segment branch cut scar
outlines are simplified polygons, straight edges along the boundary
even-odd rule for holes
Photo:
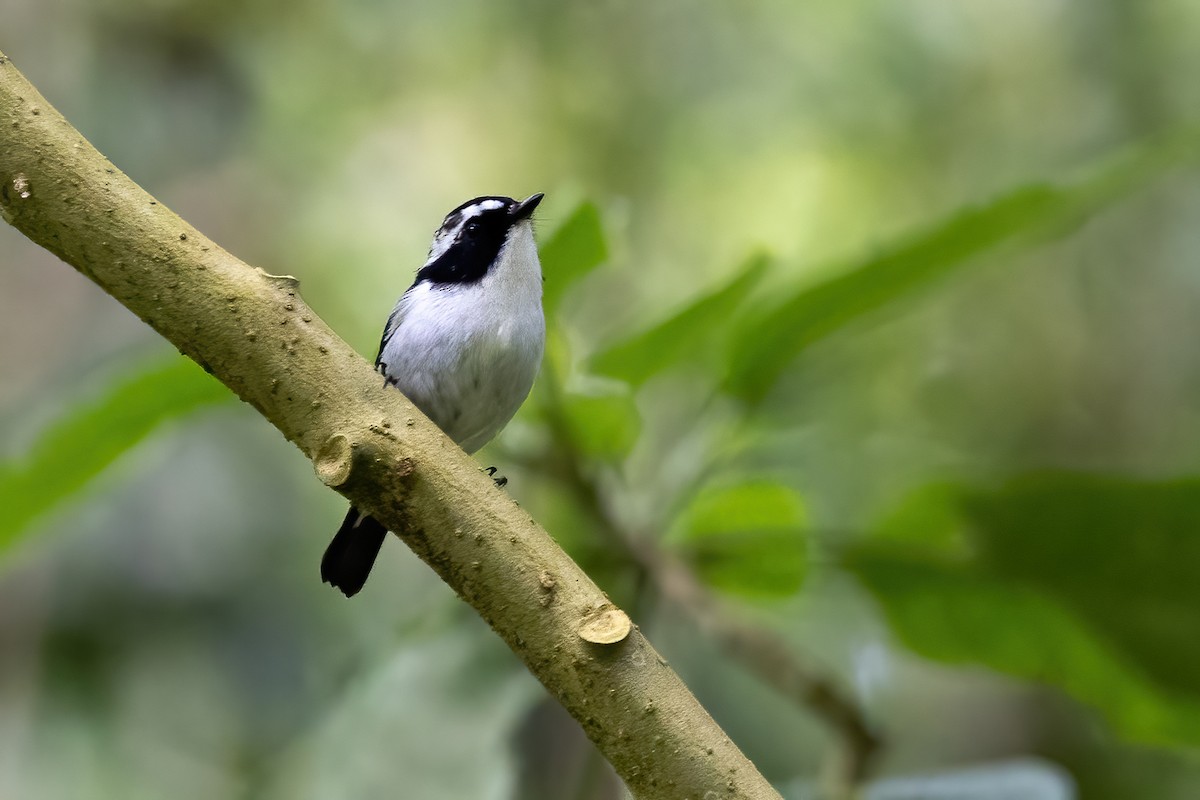
[[[626,613],[610,603],[593,610],[584,617],[578,630],[578,635],[586,641],[594,644],[607,645],[618,643],[626,638],[632,629],[632,622]]]
[[[316,473],[325,485],[334,488],[342,486],[349,480],[353,465],[353,445],[347,437],[341,434],[336,434],[325,441],[314,460]]]
[[[24,173],[16,173],[10,182],[0,183],[0,214],[5,222],[12,223],[15,217],[12,206],[15,200],[25,200],[30,198],[32,192],[29,180]]]

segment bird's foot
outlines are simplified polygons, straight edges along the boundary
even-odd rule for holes
[[[496,477],[497,467],[492,466],[483,469],[490,477],[492,477],[494,482],[497,487],[502,488],[507,485],[508,481],[507,477],[503,476]]]

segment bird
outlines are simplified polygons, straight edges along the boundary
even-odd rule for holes
[[[545,342],[545,324],[542,303],[542,272],[533,230],[533,213],[545,195],[538,193],[519,201],[506,196],[481,196],[467,201],[448,213],[435,234],[426,261],[389,316],[383,332],[375,364],[380,373],[468,454],[474,454],[506,426],[530,393],[541,363]],[[352,506],[325,552],[320,565],[321,579],[350,598],[362,590],[388,531],[379,521]]]

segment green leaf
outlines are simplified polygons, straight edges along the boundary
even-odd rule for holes
[[[540,257],[545,277],[543,303],[548,315],[556,309],[565,291],[573,284],[605,261],[609,257],[606,242],[598,208],[592,203],[586,202],[576,208],[566,220],[540,247]]]
[[[880,599],[895,629],[909,645],[925,656],[958,663],[979,663],[1020,677],[1050,683],[1103,712],[1127,736],[1150,743],[1200,746],[1200,599],[1200,480],[1148,483],[1087,475],[1054,473],[1026,476],[990,492],[959,487],[940,516],[955,515],[964,545],[953,552],[910,546],[923,538],[921,530],[912,530],[903,544],[891,534],[870,541],[851,556],[850,565]],[[924,537],[932,541],[945,539],[938,525]]]
[[[682,515],[682,523],[667,540],[693,567],[704,581],[717,588],[734,593],[767,598],[792,595],[799,589],[807,568],[805,529],[806,516],[802,499],[791,488],[771,482],[759,481],[703,490]]]
[[[622,385],[591,394],[570,393],[563,396],[563,413],[575,448],[584,456],[606,460],[619,460],[628,454],[637,440],[640,430],[640,417],[630,391]]]
[[[730,323],[736,310],[765,273],[769,262],[766,256],[760,254],[752,257],[739,268],[734,278],[720,288],[693,301],[659,323],[594,355],[589,362],[589,369],[596,373],[620,379],[636,386],[658,373],[677,364],[701,359],[712,353],[717,334]]]
[[[968,546],[963,532],[960,504],[961,487],[936,482],[911,493],[876,526],[874,536],[879,540],[893,542],[911,550],[916,549],[933,554],[954,557],[965,556]]]
[[[710,487],[700,492],[685,512],[683,533],[687,539],[696,539],[745,530],[800,529],[806,524],[806,515],[802,498],[789,487],[769,481],[753,481],[726,487]]]
[[[178,358],[163,366],[157,366],[118,382],[102,397],[79,405],[48,428],[24,458],[0,464],[0,553],[7,549],[34,519],[74,495],[126,451],[138,444],[163,422],[189,413],[200,407],[232,398],[228,390],[188,359]]]
[[[752,320],[736,334],[728,365],[727,390],[752,401],[761,399],[803,349],[867,314],[927,286],[969,263],[973,258],[1004,245],[1030,246],[1065,234],[1101,210],[1182,163],[1195,161],[1200,149],[1200,136],[1192,128],[1168,138],[1154,140],[1096,167],[1087,176],[1069,183],[1028,185],[1009,192],[980,207],[963,210],[865,258],[852,260],[821,272],[835,276],[792,293],[770,311]]]

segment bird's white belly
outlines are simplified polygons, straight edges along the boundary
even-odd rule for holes
[[[466,451],[473,453],[493,438],[511,419],[529,393],[541,361],[544,342],[544,327],[539,298],[518,307],[490,302],[479,285],[463,287],[437,288],[418,286],[413,290],[425,292],[413,306],[380,355],[387,376],[413,403]],[[479,293],[477,297],[462,297],[467,292]]]

